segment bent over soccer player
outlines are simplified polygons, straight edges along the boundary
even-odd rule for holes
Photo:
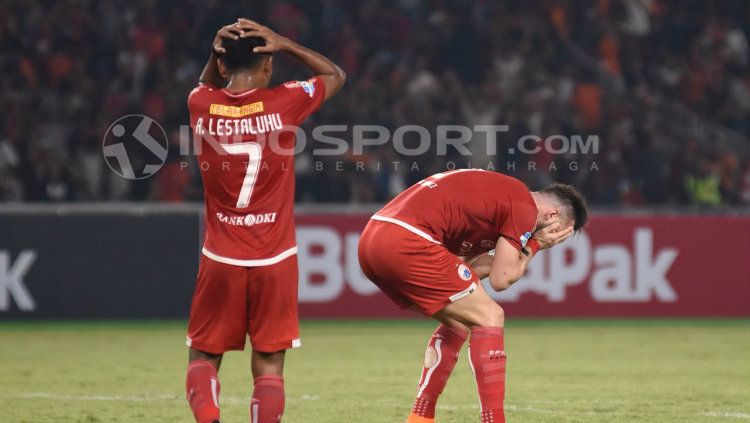
[[[359,261],[365,275],[402,308],[414,308],[441,323],[429,341],[415,402],[407,423],[434,423],[436,403],[456,363],[460,349],[469,336],[469,359],[476,381],[481,407],[481,423],[505,423],[503,404],[505,388],[504,316],[502,308],[484,291],[479,281],[488,276],[492,288],[498,291],[506,289],[523,275],[529,262],[538,251],[560,243],[585,224],[587,217],[585,201],[579,192],[569,185],[555,184],[539,192],[530,192],[522,182],[512,177],[484,170],[457,170],[434,175],[405,190],[373,216],[362,233],[359,244]]]
[[[198,423],[219,422],[219,383],[217,375],[224,351],[244,349],[247,334],[252,344],[251,366],[254,382],[250,420],[254,423],[276,423],[281,421],[285,402],[282,372],[286,349],[299,346],[297,307],[298,275],[293,217],[294,180],[292,151],[295,143],[294,128],[340,89],[346,79],[343,71],[328,59],[285,38],[254,22],[242,19],[235,24],[223,27],[217,34],[209,60],[200,78],[200,85],[192,91],[188,99],[191,121],[205,193],[205,238],[189,320],[187,344],[190,349],[186,381],[187,399]],[[272,52],[285,51],[299,60],[315,74],[311,79],[268,88],[272,73]]]

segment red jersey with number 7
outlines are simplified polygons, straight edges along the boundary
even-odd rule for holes
[[[254,89],[237,93],[208,85],[197,86],[190,94],[188,100],[191,126],[204,188],[205,204],[205,239],[202,253],[213,260],[228,264],[251,267],[275,264],[297,252],[293,214],[295,179],[293,166],[297,127],[323,104],[325,87],[321,79],[313,78],[306,81],[293,81],[268,89]]]

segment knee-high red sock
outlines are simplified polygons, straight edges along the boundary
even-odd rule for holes
[[[283,378],[275,375],[258,376],[255,380],[250,412],[250,419],[251,423],[280,423],[283,414],[285,405],[285,398]]]
[[[197,422],[200,423],[211,423],[220,418],[219,404],[218,397],[219,399],[220,386],[216,369],[210,362],[203,360],[197,360],[190,363],[187,370],[186,385],[187,399]]]
[[[469,347],[470,351],[470,361],[476,380],[482,412],[481,423],[505,423],[504,409],[506,356],[504,350],[503,328],[479,328],[472,330]]]
[[[436,402],[443,390],[458,360],[459,352],[469,334],[441,325],[436,330],[429,341],[425,355],[425,361],[420,380],[417,395],[413,406],[412,413],[418,416],[430,419],[434,418]]]

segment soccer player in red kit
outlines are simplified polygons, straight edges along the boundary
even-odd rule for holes
[[[248,335],[252,346],[251,367],[255,385],[249,411],[251,423],[276,423],[281,421],[285,400],[282,373],[286,349],[300,346],[297,310],[298,275],[293,215],[294,191],[293,153],[296,127],[342,87],[346,76],[339,67],[323,56],[297,44],[252,21],[240,19],[237,23],[224,27],[217,33],[208,62],[200,78],[200,85],[191,92],[188,101],[191,121],[205,193],[205,238],[189,320],[187,340],[189,359],[186,381],[187,400],[198,423],[219,423],[219,382],[217,374],[224,352],[243,349]],[[295,81],[268,88],[272,73],[272,53],[284,51],[308,67],[315,76],[305,81]]]
[[[462,345],[469,338],[469,359],[476,380],[481,407],[481,423],[501,423],[505,421],[503,405],[505,389],[504,315],[501,307],[487,295],[479,281],[488,276],[493,290],[503,290],[522,277],[529,262],[540,249],[549,248],[565,240],[585,224],[587,217],[586,203],[580,193],[569,185],[555,184],[541,191],[531,193],[521,181],[502,174],[481,170],[457,170],[434,175],[414,185],[399,195],[373,216],[362,233],[359,243],[359,261],[365,275],[402,308],[413,308],[441,323],[429,341],[415,401],[407,423],[434,423],[436,403],[455,365]]]

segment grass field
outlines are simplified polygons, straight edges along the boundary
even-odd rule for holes
[[[750,322],[745,320],[589,321],[511,320],[506,331],[506,350],[508,354],[507,414],[509,422],[750,422]],[[186,361],[183,322],[135,322],[52,323],[0,322],[0,422],[192,422],[182,391]],[[345,422],[402,423],[413,399],[424,347],[434,325],[426,321],[367,322],[313,322],[303,323],[303,348],[287,354],[287,409],[284,422],[327,423]],[[251,386],[247,353],[229,353],[225,358],[221,374],[223,420],[227,423],[246,422]],[[438,422],[478,422],[478,406],[473,379],[464,353],[438,406]]]

